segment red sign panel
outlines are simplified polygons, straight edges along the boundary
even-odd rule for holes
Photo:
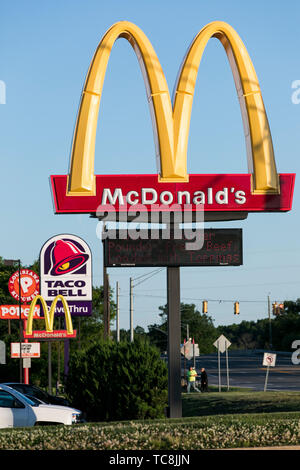
[[[73,334],[69,334],[67,330],[53,330],[52,332],[48,332],[44,330],[35,330],[34,332],[33,330],[31,335],[26,334],[26,332],[24,332],[24,338],[28,339],[32,338],[41,340],[46,339],[44,340],[50,339],[57,340],[73,338],[76,338],[76,330],[73,331]]]
[[[21,269],[20,271],[21,281],[20,279],[21,290],[19,285],[19,271],[16,271],[10,278],[8,284],[8,288],[11,295],[14,299],[19,300],[20,292],[21,291],[21,302],[31,302],[39,293],[39,276],[34,272],[28,269]]]
[[[15,319],[19,319],[19,306],[17,305],[0,305],[0,319],[10,320]],[[21,308],[21,318],[23,319],[27,319],[30,307],[29,305],[22,305]],[[40,318],[40,306],[36,305],[34,309],[34,311],[33,318],[36,319]]]
[[[86,213],[109,212],[126,212],[130,209],[141,212],[155,212],[177,210],[195,211],[201,207],[205,212],[282,212],[291,210],[295,178],[295,174],[280,174],[280,194],[256,194],[251,191],[251,174],[208,174],[204,175],[194,174],[189,175],[189,183],[159,183],[157,174],[142,174],[140,175],[96,175],[96,194],[92,196],[67,196],[67,175],[51,176],[51,182],[56,213]]]

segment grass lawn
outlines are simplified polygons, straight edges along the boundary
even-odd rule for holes
[[[274,391],[260,392],[247,391],[211,392],[199,394],[194,392],[190,394],[182,394],[183,417],[235,414],[263,413],[280,412],[300,412],[300,392],[278,392]]]

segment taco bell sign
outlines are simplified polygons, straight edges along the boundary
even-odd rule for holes
[[[70,310],[71,316],[87,316],[92,314],[92,293],[91,252],[89,246],[79,237],[69,234],[63,234],[52,237],[43,246],[40,253],[40,288],[41,294],[49,306],[57,295],[61,295],[67,300]],[[63,305],[57,304],[55,312],[57,316],[64,315]]]

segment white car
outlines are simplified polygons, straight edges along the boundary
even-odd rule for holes
[[[3,384],[0,384],[0,428],[19,427],[29,427],[27,426],[58,424],[71,425],[82,421],[82,411],[73,408],[57,405],[51,405],[43,403],[38,400],[34,400]]]

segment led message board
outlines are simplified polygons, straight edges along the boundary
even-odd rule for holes
[[[238,266],[243,264],[242,241],[242,229],[204,229],[203,245],[201,249],[191,249],[191,245],[190,240],[183,239],[169,239],[161,237],[158,239],[133,239],[129,237],[121,239],[116,239],[106,238],[103,240],[104,248],[104,262],[106,267],[124,267],[187,266]],[[187,250],[187,242],[190,246]]]

